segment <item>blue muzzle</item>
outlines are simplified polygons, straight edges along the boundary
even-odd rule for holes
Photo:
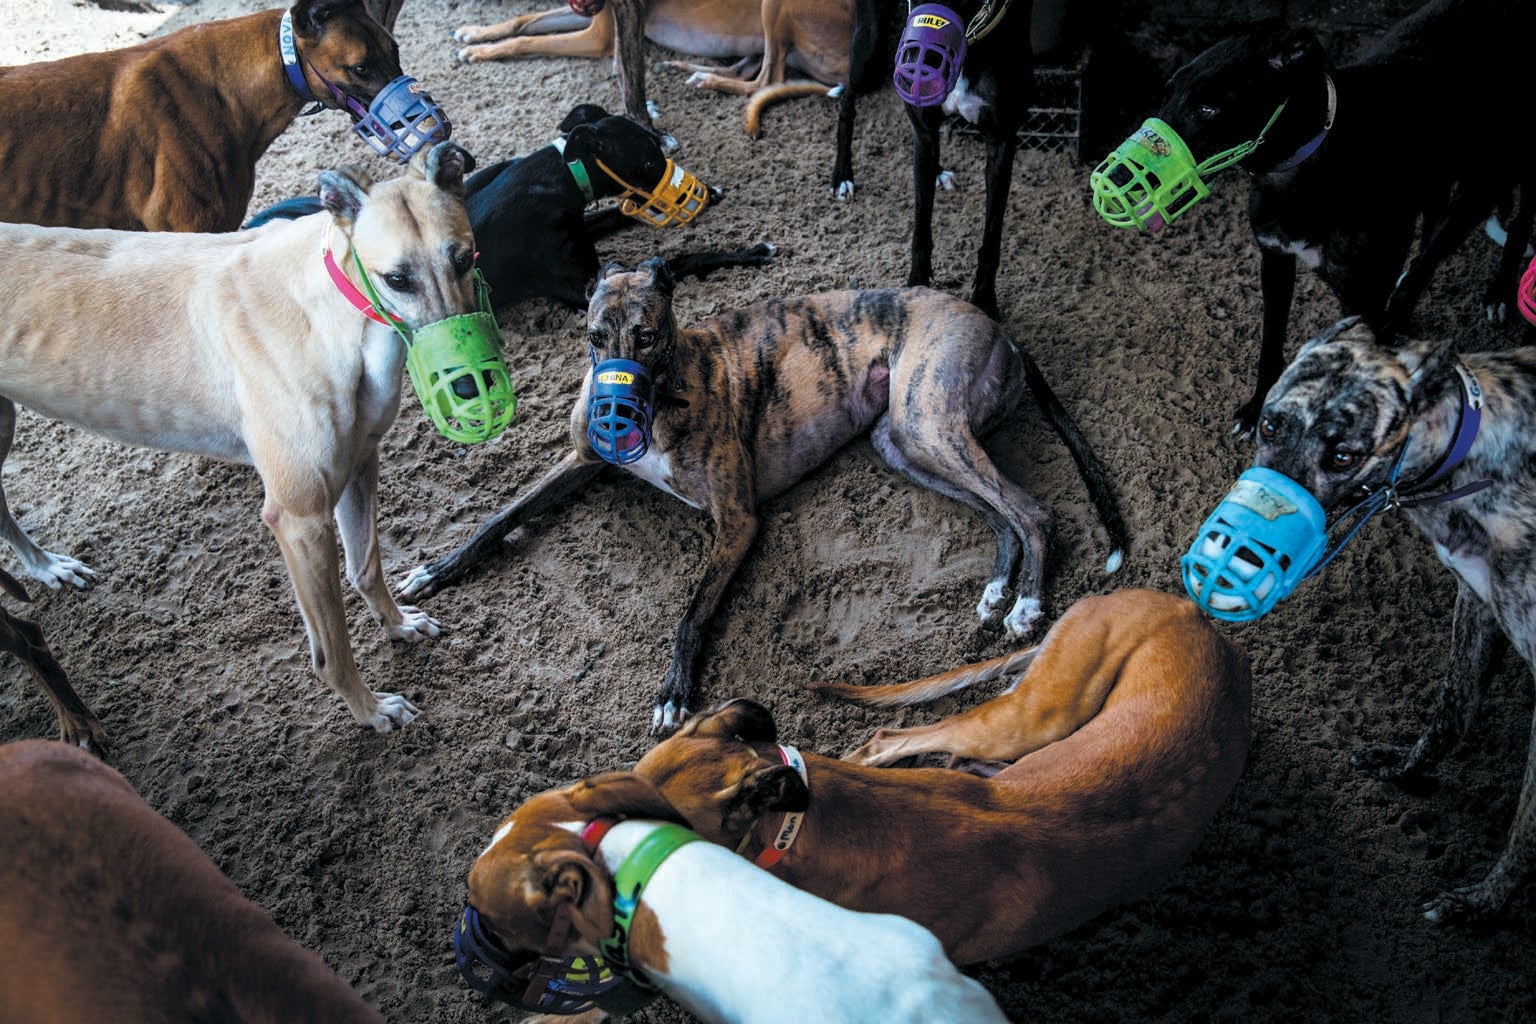
[[[484,995],[520,1006],[527,1010],[564,1015],[582,1013],[593,1008],[598,998],[618,994],[617,990],[631,984],[596,956],[553,957],[541,955],[513,966],[511,956],[489,932],[472,906],[466,906],[454,931],[453,944],[458,970],[468,985]]]
[[[449,138],[452,126],[446,114],[421,84],[411,76],[401,75],[385,86],[366,109],[356,100],[331,86],[335,99],[354,119],[353,130],[380,155],[390,157],[402,163],[408,162],[417,152]]]
[[[635,361],[624,359],[609,359],[596,364],[595,355],[588,404],[588,440],[595,453],[610,464],[627,465],[637,461],[646,454],[651,441],[654,382],[646,368]]]

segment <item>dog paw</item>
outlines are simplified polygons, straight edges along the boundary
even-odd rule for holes
[[[1375,775],[1380,778],[1389,780],[1403,773],[1411,748],[1399,746],[1380,745],[1355,749],[1349,754],[1348,761],[1352,768]]]
[[[1436,925],[1469,924],[1485,920],[1495,915],[1504,901],[1495,891],[1495,886],[1491,878],[1475,885],[1463,887],[1441,894],[1421,906],[1421,912],[1428,921]]]
[[[855,183],[851,180],[844,180],[837,183],[832,190],[837,200],[844,201],[853,198],[855,191]]]
[[[400,583],[397,587],[398,596],[409,599],[419,599],[430,595],[435,592],[435,576],[429,565],[421,565],[412,570]]]
[[[954,191],[957,189],[958,181],[957,177],[951,170],[945,169],[940,172],[936,179],[936,186],[945,191]]]
[[[405,697],[388,693],[376,693],[377,702],[373,713],[364,723],[380,733],[388,733],[401,728],[410,722],[419,714],[419,710]]]
[[[654,734],[680,726],[688,715],[687,709],[676,699],[663,702],[658,701],[653,710],[653,715],[650,731]]]
[[[976,613],[984,625],[993,624],[1002,614],[1007,602],[1006,584],[998,580],[993,580],[988,582],[981,599],[976,607]]]
[[[652,100],[646,100],[646,108],[648,116],[654,121],[662,119],[663,113],[661,108]],[[675,139],[672,145],[676,145]]]
[[[27,566],[31,576],[53,590],[58,590],[66,583],[78,589],[87,589],[97,581],[97,572],[70,556],[44,552],[44,559],[40,564]]]
[[[1020,596],[1003,621],[1003,627],[1008,637],[1014,640],[1022,639],[1030,633],[1041,616],[1043,609],[1038,598]]]
[[[386,631],[390,639],[404,641],[408,643],[417,643],[438,636],[442,630],[440,624],[428,614],[413,606],[399,606],[401,622],[388,627]]]
[[[496,37],[491,26],[467,25],[455,29],[451,35],[454,40],[461,43],[483,43]]]

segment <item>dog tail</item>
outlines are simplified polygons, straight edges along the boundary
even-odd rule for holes
[[[820,694],[833,696],[869,705],[887,707],[926,703],[978,683],[989,681],[1014,672],[1022,671],[1033,660],[1039,649],[1038,645],[987,661],[971,664],[926,678],[899,684],[862,686],[838,682],[806,683],[806,688]]]
[[[744,117],[745,129],[750,138],[757,139],[761,134],[761,117],[763,109],[770,104],[795,97],[814,95],[826,96],[831,94],[833,87],[811,81],[795,81],[773,84],[761,88],[750,97],[746,106]]]
[[[254,215],[242,225],[242,229],[252,229],[277,219],[295,219],[324,211],[324,207],[318,198],[311,196],[298,196],[278,202]]]
[[[1112,552],[1106,563],[1105,573],[1114,573],[1122,564],[1128,543],[1128,534],[1116,497],[1108,479],[1107,471],[1067,410],[1054,393],[1039,367],[1028,353],[1020,349],[1029,388],[1046,417],[1061,437],[1069,450],[1096,510],[1112,544]]]

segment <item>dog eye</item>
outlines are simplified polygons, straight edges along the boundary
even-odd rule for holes
[[[655,343],[656,337],[656,332],[650,328],[637,327],[632,332],[633,341],[641,348],[649,348]]]
[[[1266,441],[1274,439],[1278,431],[1274,422],[1268,418],[1264,418],[1260,420],[1259,429],[1259,436]]]
[[[366,79],[369,75],[371,69],[369,64],[363,63],[354,66],[350,69],[353,75],[360,79]]]
[[[1336,470],[1348,469],[1355,464],[1357,458],[1356,453],[1335,449],[1329,457],[1330,468]]]
[[[1220,114],[1220,108],[1216,106],[1208,104],[1203,104],[1197,108],[1197,115],[1204,120],[1212,120]]]
[[[474,266],[475,260],[475,255],[473,251],[465,249],[453,258],[453,263],[456,271],[461,275],[468,272]]]
[[[387,286],[396,292],[408,292],[412,290],[411,278],[406,272],[392,271],[384,274],[383,279]]]

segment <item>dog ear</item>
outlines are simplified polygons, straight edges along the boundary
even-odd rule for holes
[[[584,103],[576,106],[562,119],[558,126],[560,134],[568,134],[577,126],[594,124],[604,118],[610,116],[606,110],[598,104]]]
[[[650,276],[650,285],[658,291],[669,297],[673,294],[676,282],[664,258],[656,256],[647,259],[641,263],[639,269],[647,271]]]
[[[1292,362],[1300,360],[1304,355],[1321,346],[1338,340],[1357,341],[1369,344],[1376,344],[1375,334],[1360,316],[1349,316],[1338,321],[1317,335],[1306,341],[1298,351]]]
[[[583,852],[567,849],[538,851],[531,859],[529,884],[523,889],[523,897],[542,926],[551,926],[562,906],[569,906],[575,932],[594,942],[609,934],[612,927],[612,885],[607,875]]]
[[[809,792],[805,782],[797,770],[787,765],[764,762],[762,767],[748,773],[735,785],[719,792],[714,798],[721,809],[721,829],[731,836],[740,836],[767,812],[802,812],[809,806]]]
[[[340,226],[348,230],[366,201],[368,191],[372,186],[372,179],[360,169],[348,164],[333,170],[322,171],[319,177],[319,197],[323,207],[330,212]]]
[[[441,189],[463,197],[465,193],[464,177],[475,168],[476,164],[472,154],[454,142],[446,141],[436,144],[419,157],[419,166],[414,160],[412,165],[425,179]]]
[[[777,742],[777,731],[771,712],[762,704],[748,698],[736,698],[694,717],[685,723],[680,735],[691,735],[705,738],[738,739],[744,742]]]
[[[650,779],[629,771],[614,771],[583,779],[565,791],[566,796],[573,808],[580,813],[594,817],[613,816],[654,819],[688,825],[686,819],[666,798]]]
[[[1452,340],[1421,340],[1405,343],[1398,351],[1398,358],[1409,376],[1408,389],[1412,397],[1420,394],[1426,381],[1434,378],[1445,372],[1447,368],[1458,356],[1457,346]]]
[[[292,18],[296,34],[306,37],[318,36],[326,23],[339,14],[349,9],[362,7],[361,0],[295,0],[291,8]]]
[[[1308,70],[1325,66],[1327,62],[1326,51],[1315,34],[1306,28],[1287,29],[1270,48],[1267,62],[1272,69],[1288,71]]]

